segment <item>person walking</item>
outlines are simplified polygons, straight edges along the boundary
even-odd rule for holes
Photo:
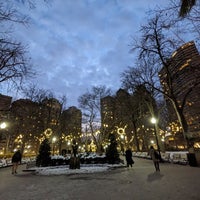
[[[128,148],[125,153],[126,160],[127,164],[127,167],[131,166],[132,168],[132,166],[134,163],[134,162],[132,158],[132,150],[131,152],[130,148]]]
[[[21,154],[20,150],[19,150],[17,151],[16,151],[12,157],[12,174],[17,174],[17,170],[19,162],[21,164],[22,155]]]
[[[152,145],[150,148],[149,154],[151,158],[153,161],[156,171],[160,171],[159,162],[159,155],[155,149],[154,149]]]

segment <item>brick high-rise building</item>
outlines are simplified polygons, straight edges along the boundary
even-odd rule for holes
[[[123,151],[129,140],[129,143],[131,139],[133,134],[132,131],[133,129],[131,119],[132,119],[131,115],[132,111],[130,105],[130,95],[125,90],[121,89],[119,89],[116,93],[116,95],[112,97],[110,96],[105,97],[101,99],[101,131],[106,137],[104,138],[108,138],[109,134],[112,133],[116,133],[117,139],[121,149]]]
[[[37,148],[38,148],[39,143],[39,139],[44,130],[44,125],[41,110],[41,108],[39,104],[28,99],[20,99],[13,102],[11,107],[11,111],[10,130],[12,133],[12,137],[10,143],[11,141],[12,146],[11,150],[16,149],[20,149],[25,153],[28,151],[34,153],[35,153]]]
[[[0,111],[5,111],[9,110],[9,109],[11,105],[12,97],[0,94]]]
[[[183,112],[186,119],[188,125],[188,129],[189,137],[196,138],[200,138],[200,56],[198,51],[193,40],[183,45],[176,50],[169,61],[169,65],[168,69],[171,77],[173,90],[174,94],[180,105],[184,100],[187,94],[186,102],[184,108]],[[167,82],[167,77],[166,70],[164,66],[160,72],[160,77],[161,83],[165,91],[166,92],[170,92],[166,84]],[[167,103],[172,121],[177,119],[175,112],[171,103],[167,99]],[[187,95],[188,92],[189,91],[191,92]]]
[[[63,150],[68,149],[66,150],[71,150],[71,146],[73,141],[74,140],[80,144],[81,137],[82,119],[82,114],[81,110],[75,107],[76,106],[72,106],[62,112],[60,120],[60,125],[63,141],[62,139],[61,149]]]
[[[111,96],[107,96],[101,99],[101,120],[102,126],[107,127],[112,125],[110,124],[114,124],[115,107],[115,98]]]
[[[10,109],[12,98],[12,97],[0,94],[0,125],[5,124],[5,127],[1,126],[0,129],[0,153],[6,152],[6,148],[7,149],[9,144],[7,143],[7,139],[9,135],[9,127],[10,113]]]

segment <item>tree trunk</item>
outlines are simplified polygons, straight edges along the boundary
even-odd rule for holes
[[[172,102],[174,106],[175,111],[179,122],[182,128],[183,134],[184,139],[185,139],[187,144],[187,148],[189,148],[191,145],[190,141],[188,137],[188,126],[187,122],[183,113],[183,109],[179,108],[176,102]]]

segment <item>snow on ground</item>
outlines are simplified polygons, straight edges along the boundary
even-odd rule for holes
[[[42,167],[36,167],[28,169],[30,170],[35,170],[35,173],[38,175],[62,175],[67,174],[65,175],[74,174],[78,174],[93,173],[102,172],[115,168],[120,167],[124,167],[124,165],[120,164],[110,165],[106,165],[106,164],[104,165],[84,165],[79,168],[81,169],[69,169],[69,166],[64,165],[60,166]]]

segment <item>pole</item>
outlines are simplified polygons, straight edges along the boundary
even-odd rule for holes
[[[154,125],[154,131],[156,139],[156,142],[157,146],[160,159],[163,159],[161,158],[160,147],[158,141],[157,133],[155,123]]]
[[[53,155],[54,157],[54,153],[55,149],[54,151],[55,146],[54,148],[54,143],[52,143],[53,145]]]

